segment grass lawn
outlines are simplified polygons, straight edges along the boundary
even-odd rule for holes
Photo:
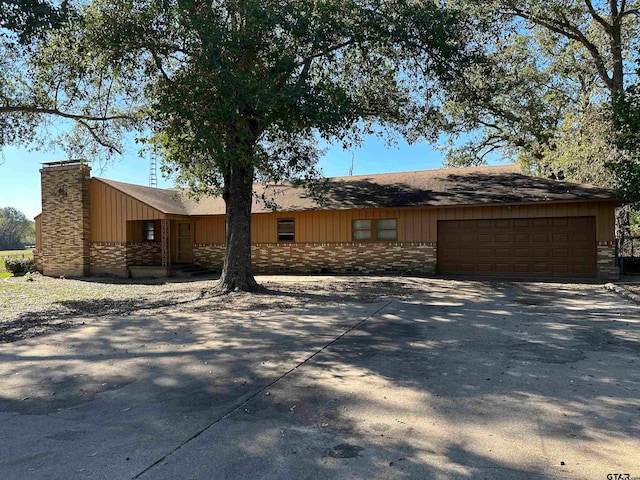
[[[4,272],[6,272],[4,262],[5,258],[24,258],[33,259],[33,249],[27,249],[25,250],[8,250],[0,251],[0,276]]]

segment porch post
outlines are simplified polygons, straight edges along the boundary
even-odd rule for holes
[[[161,253],[162,265],[165,270],[169,275],[170,261],[170,247],[169,239],[170,241],[169,226],[169,220],[165,218],[161,220]]]

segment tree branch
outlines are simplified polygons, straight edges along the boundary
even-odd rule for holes
[[[485,158],[490,154],[495,151],[500,149],[504,147],[498,143],[496,143],[494,144],[493,144],[486,150],[479,155],[479,158],[483,161],[485,161]]]
[[[537,25],[541,26],[582,44],[588,50],[592,57],[599,75],[602,79],[609,90],[613,91],[616,87],[609,75],[604,61],[596,45],[587,39],[580,29],[570,24],[566,18],[561,21],[551,18],[533,15],[528,12],[514,7],[513,11],[516,15]]]
[[[496,130],[500,130],[500,127],[494,122],[490,122],[485,120],[479,119],[478,122],[481,125],[487,128],[492,128]]]
[[[85,121],[80,119],[75,120],[86,129],[98,144],[99,144],[111,151],[115,151],[117,153],[121,155],[123,153],[121,149],[118,148],[112,144],[107,142],[95,132],[95,129]]]
[[[620,12],[617,5],[617,0],[609,0],[609,3],[611,15],[612,20],[614,23],[619,20],[619,16]]]
[[[625,11],[621,11],[620,16],[623,17],[629,15],[637,15],[640,13],[640,9],[636,8],[632,9],[626,10]]]
[[[169,83],[173,83],[172,81],[164,69],[163,64],[162,66],[162,61],[158,55],[154,50],[150,50],[150,52],[158,70],[166,81]]]
[[[612,29],[612,26],[606,22],[606,20],[601,16],[598,13],[594,8],[591,0],[584,0],[584,2],[591,15],[597,22],[601,24],[607,33],[610,33]]]
[[[133,117],[127,115],[98,116],[75,114],[64,112],[55,108],[48,108],[38,107],[34,105],[25,105],[11,106],[4,105],[0,107],[0,113],[23,113],[34,114],[53,115],[77,121],[93,121],[104,122],[118,120],[130,119]]]
[[[355,43],[355,39],[350,39],[343,42],[329,47],[319,52],[314,53],[302,60],[297,66],[301,66],[313,60],[313,59],[322,57],[330,53],[341,49],[347,46],[351,45]]]

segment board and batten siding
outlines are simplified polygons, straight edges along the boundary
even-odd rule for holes
[[[577,202],[573,203],[555,203],[506,206],[481,206],[414,208],[362,209],[326,211],[282,212],[254,214],[252,218],[252,244],[277,243],[277,219],[295,219],[295,243],[337,243],[352,242],[352,221],[359,219],[374,219],[397,218],[397,242],[437,242],[437,220],[563,217],[588,216],[596,216],[596,239],[601,242],[605,241],[610,242],[615,240],[614,227],[614,202]],[[195,244],[224,244],[224,215],[208,217],[200,217],[196,219]]]
[[[138,200],[131,197],[104,183],[97,179],[91,179],[90,186],[90,214],[91,242],[119,242],[136,241],[138,235],[131,231],[127,237],[127,221],[140,220],[158,220],[166,217],[163,213]],[[141,242],[142,236],[141,225],[139,235]]]
[[[217,216],[200,217],[196,217],[195,222],[195,244],[225,244],[225,215],[215,215]]]

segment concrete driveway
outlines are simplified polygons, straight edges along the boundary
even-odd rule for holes
[[[205,299],[188,308],[143,313],[115,318],[85,319],[85,326],[0,346],[0,479],[4,479],[459,479],[581,479],[640,478],[640,308],[595,285],[483,282],[424,279],[362,279],[375,290],[377,282],[397,287],[371,304],[315,293],[315,277],[278,279],[279,295],[291,302],[256,304],[245,310],[212,310]]]

